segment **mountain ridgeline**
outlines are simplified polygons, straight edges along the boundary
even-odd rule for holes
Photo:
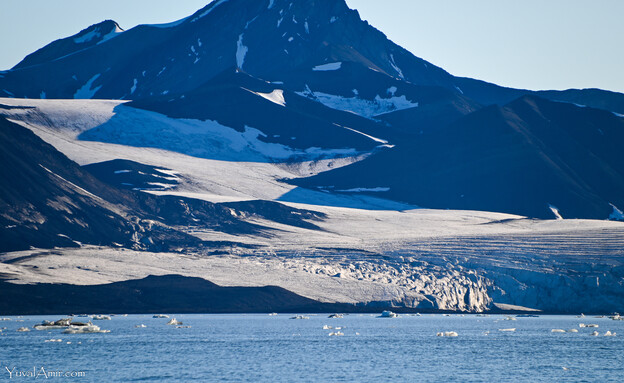
[[[564,218],[607,219],[624,206],[624,157],[618,146],[624,137],[624,95],[600,90],[534,91],[506,88],[474,79],[456,77],[398,46],[364,20],[342,0],[216,0],[189,17],[169,24],[141,25],[126,31],[110,20],[87,28],[74,36],[53,42],[28,56],[11,70],[0,73],[0,93],[3,97],[32,98],[88,98],[133,100],[127,105],[177,118],[211,120],[240,132],[257,128],[260,141],[293,148],[293,153],[311,153],[314,148],[333,149],[322,156],[342,156],[373,153],[365,160],[308,178],[289,180],[296,186],[340,193],[373,193],[377,196],[424,207],[503,212],[538,218],[554,218],[555,210]],[[112,218],[120,235],[133,230],[121,216]],[[32,170],[47,175],[42,164],[32,164]],[[294,159],[267,157],[267,161],[287,161]]]

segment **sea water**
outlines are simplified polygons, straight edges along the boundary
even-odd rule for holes
[[[20,381],[30,380],[104,382],[160,381],[255,382],[450,382],[620,382],[624,380],[624,321],[615,321],[608,318],[561,316],[520,317],[510,321],[507,316],[443,315],[401,316],[397,318],[378,318],[378,314],[352,314],[340,319],[331,319],[326,315],[307,315],[308,319],[289,319],[295,315],[171,315],[191,328],[179,328],[166,324],[169,319],[156,319],[149,315],[112,316],[112,320],[97,320],[93,322],[111,333],[63,335],[62,330],[37,331],[31,327],[43,320],[57,320],[62,316],[27,316],[0,322],[0,355],[0,379]],[[437,332],[457,331],[458,337],[438,337]],[[553,329],[575,329],[579,332],[553,333]],[[579,327],[579,323],[598,324],[598,328]],[[16,332],[18,327],[29,327],[31,332]],[[615,337],[604,336],[606,331],[617,332]],[[515,332],[498,330],[515,328]],[[599,336],[589,335],[598,330]],[[89,318],[75,318],[83,322]]]

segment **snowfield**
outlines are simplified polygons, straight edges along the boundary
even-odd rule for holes
[[[260,235],[232,235],[217,231],[188,227],[183,230],[206,241],[229,241],[233,244],[185,253],[153,253],[89,246],[76,249],[33,250],[0,254],[0,272],[18,283],[56,283],[95,284],[169,274],[201,277],[223,286],[254,286],[277,285],[304,296],[326,302],[368,303],[375,302],[412,307],[472,311],[483,311],[495,303],[557,311],[618,311],[624,299],[624,224],[620,222],[581,220],[535,220],[501,213],[423,209],[361,194],[351,195],[297,188],[280,180],[314,174],[361,160],[365,155],[320,160],[310,155],[297,162],[281,161],[284,148],[270,150],[253,143],[257,136],[228,130],[216,123],[179,120],[125,106],[119,101],[91,100],[36,100],[0,99],[2,105],[32,107],[26,109],[0,108],[0,113],[27,128],[81,165],[116,159],[125,159],[168,169],[181,181],[177,188],[152,193],[186,196],[216,202],[261,199],[279,201],[290,206],[325,213],[326,219],[315,223],[321,230],[305,229],[251,217],[250,221],[271,228]],[[378,189],[353,191],[384,191],[381,184]]]

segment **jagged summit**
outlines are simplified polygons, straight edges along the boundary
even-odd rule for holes
[[[339,62],[351,62],[369,70],[420,85],[438,85],[456,91],[452,75],[415,56],[387,39],[385,35],[361,19],[357,11],[349,9],[344,0],[291,2],[280,0],[255,1],[243,0],[216,0],[187,18],[174,23],[158,25],[140,25],[120,35],[121,28],[113,21],[107,21],[90,27],[71,37],[56,41],[29,56],[0,79],[0,87],[8,96],[36,98],[45,93],[48,98],[114,98],[138,99],[167,94],[179,94],[192,90],[233,65],[256,77],[276,81],[290,73],[308,71],[320,65]],[[117,35],[114,41],[102,43]]]

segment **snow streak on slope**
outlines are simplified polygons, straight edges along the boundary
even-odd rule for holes
[[[249,48],[244,45],[243,44],[243,38],[244,34],[240,34],[237,43],[237,50],[236,55],[237,67],[241,69],[243,69],[244,61]]]

